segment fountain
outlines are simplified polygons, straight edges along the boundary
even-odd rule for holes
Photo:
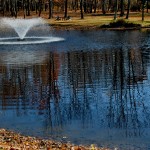
[[[13,29],[17,35],[17,37],[15,36],[3,37],[0,36],[0,45],[7,45],[12,44],[10,45],[25,44],[34,44],[47,43],[60,41],[64,40],[63,38],[51,36],[49,34],[45,36],[37,35],[27,36],[28,33],[35,28],[38,27],[38,30],[35,32],[40,32],[41,29],[42,33],[45,29],[46,27],[49,31],[49,26],[47,26],[44,20],[45,19],[40,18],[24,19],[17,19],[7,18],[3,18],[1,19],[0,20],[1,23],[0,27],[9,29]]]

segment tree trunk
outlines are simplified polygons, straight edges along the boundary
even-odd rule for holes
[[[12,2],[10,0],[10,12],[12,16]]]
[[[39,18],[41,16],[42,6],[42,2],[43,1],[39,0],[39,7],[38,5],[39,9]]]
[[[81,15],[81,19],[84,19],[83,12],[83,0],[80,0],[80,7]]]
[[[145,0],[142,0],[142,21],[144,21],[144,8]]]
[[[4,0],[1,2],[2,4],[3,16],[5,16],[5,1]]]
[[[147,14],[148,12],[149,3],[148,2],[150,1],[147,0]]]
[[[83,9],[84,7],[84,13],[87,13],[87,0],[84,0]]]
[[[8,1],[6,1],[6,11],[10,12],[10,0]]]
[[[124,16],[124,0],[121,0],[120,4],[121,12],[120,13],[120,17]]]
[[[17,0],[15,0],[15,17],[17,18],[18,11],[17,8]]]
[[[96,13],[97,3],[97,2],[98,1],[94,0],[94,13]]]
[[[78,7],[78,0],[75,0],[75,13],[77,11]]]
[[[118,0],[116,0],[115,5],[115,9],[114,20],[116,20],[117,16],[118,4]]]
[[[108,12],[110,9],[112,4],[112,0],[109,0],[108,8]]]
[[[26,13],[25,6],[25,0],[23,0],[23,8],[24,18],[25,20],[26,14],[25,11]]]
[[[38,2],[36,2],[36,15],[38,12]]]
[[[129,0],[128,0],[128,4],[127,9],[126,19],[128,19],[129,18],[130,6],[131,1]]]
[[[64,18],[67,18],[67,10],[68,4],[68,0],[65,0],[65,11]]]
[[[102,13],[105,14],[106,14],[106,0],[102,0]]]
[[[49,19],[53,18],[52,17],[52,0],[49,0]]]
[[[30,16],[30,2],[31,1],[27,0],[27,16]]]

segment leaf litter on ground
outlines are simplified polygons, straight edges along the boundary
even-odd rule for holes
[[[69,142],[68,143],[58,142],[51,140],[42,139],[34,137],[26,136],[24,136],[20,134],[16,133],[12,131],[9,131],[5,129],[0,129],[0,150],[110,150],[106,148],[99,148],[93,144],[89,145],[91,146],[76,145],[72,144]]]

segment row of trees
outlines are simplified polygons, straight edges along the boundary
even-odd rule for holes
[[[144,9],[147,8],[147,12],[149,7],[149,2],[150,0],[0,0],[0,11],[3,16],[7,14],[17,17],[19,11],[22,11],[24,16],[30,16],[31,12],[35,11],[39,16],[41,15],[42,11],[48,11],[49,13],[48,12],[49,19],[53,17],[53,13],[56,12],[64,12],[64,17],[65,19],[68,15],[68,10],[77,12],[76,11],[80,10],[81,14],[81,19],[85,18],[84,17],[84,13],[96,13],[102,10],[102,14],[110,13],[114,12],[114,19],[116,19],[118,10],[120,12],[120,16],[124,16],[126,11],[126,17],[128,20],[129,16],[129,12],[132,11],[141,11],[142,13],[142,20],[144,20]]]

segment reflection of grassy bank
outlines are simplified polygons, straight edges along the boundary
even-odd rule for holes
[[[98,148],[93,145],[89,146],[90,147],[80,146],[76,146],[72,144],[68,143],[56,142],[49,140],[44,140],[32,137],[26,136],[26,137],[19,134],[13,133],[15,132],[8,131],[4,129],[0,129],[0,150],[23,150],[21,149],[28,150],[26,149],[31,150],[109,150],[106,148]]]

